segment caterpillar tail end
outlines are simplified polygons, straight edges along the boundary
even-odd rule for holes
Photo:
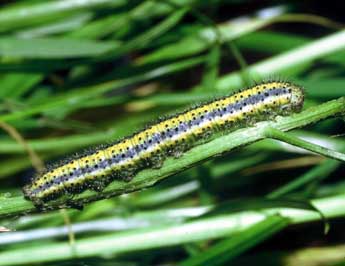
[[[32,193],[30,184],[26,185],[22,188],[22,189],[25,201],[26,200],[31,201],[36,208],[40,210],[42,210],[44,205],[44,202],[38,198]]]

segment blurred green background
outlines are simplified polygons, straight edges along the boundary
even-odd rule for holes
[[[33,165],[42,160],[48,164],[88,147],[110,142],[132,133],[160,117],[177,112],[188,106],[227,94],[260,81],[270,79],[288,80],[304,86],[306,93],[305,109],[345,95],[345,58],[344,3],[340,1],[321,1],[171,0],[167,1],[75,0],[47,1],[27,0],[23,1],[2,1],[0,12],[0,171],[0,211],[5,200],[14,202],[22,196],[21,188],[35,172]],[[1,218],[0,239],[0,265],[240,265],[345,265],[345,199],[344,164],[273,140],[263,140],[200,164],[166,179],[151,188],[92,203],[80,211],[71,209]],[[339,151],[345,151],[343,116],[330,118],[290,133],[309,141]],[[329,226],[328,235],[323,232]]]

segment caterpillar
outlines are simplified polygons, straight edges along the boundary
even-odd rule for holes
[[[109,145],[101,147],[86,155],[71,159],[64,163],[34,177],[28,185],[24,186],[23,191],[25,198],[32,201],[38,209],[46,203],[66,195],[72,196],[88,189],[96,191],[101,191],[114,180],[130,181],[138,171],[147,168],[160,168],[164,160],[168,156],[180,157],[186,151],[197,145],[201,142],[205,142],[218,132],[225,132],[232,131],[238,128],[252,125],[257,122],[272,119],[279,115],[289,115],[302,109],[304,98],[304,93],[302,88],[289,82],[271,81],[250,87],[234,94],[213,100],[167,118],[161,120],[130,136]]]

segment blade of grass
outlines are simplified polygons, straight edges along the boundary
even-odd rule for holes
[[[137,212],[129,217],[122,217],[114,214],[112,217],[99,219],[99,217],[95,216],[96,219],[89,221],[78,222],[73,219],[72,231],[77,235],[84,233],[99,232],[106,232],[123,231],[133,229],[155,227],[165,225],[175,225],[187,220],[187,219],[194,218],[207,211],[208,207],[196,207],[192,208],[185,208],[157,210],[142,212]],[[56,226],[52,225],[46,228],[36,228],[40,223],[44,222],[44,218],[35,217],[35,219],[29,225],[31,225],[33,229],[26,230],[24,225],[28,226],[28,221],[20,226],[20,224],[15,226],[17,232],[11,232],[7,234],[1,234],[0,245],[4,247],[9,244],[27,242],[37,240],[49,239],[55,237],[60,237],[68,235],[68,229],[66,225],[60,226]],[[54,216],[49,217],[55,220],[59,218],[59,217]]]
[[[140,49],[146,46],[150,42],[171,29],[178,24],[187,12],[188,8],[182,8],[172,13],[172,14],[157,25],[151,28],[147,31],[131,40],[125,43],[123,46],[114,48],[107,56],[116,57],[123,54],[128,52],[134,49]]]
[[[335,159],[342,161],[345,161],[345,154],[335,151],[326,148],[306,141],[291,135],[283,132],[275,128],[273,128],[267,127],[265,133],[266,137],[271,138],[285,142],[290,144],[316,153],[330,158]]]
[[[202,80],[201,91],[206,91],[206,92],[211,90],[215,87],[216,81],[218,77],[220,59],[221,55],[220,47],[219,44],[215,44],[211,49],[207,57],[206,62],[205,68]]]
[[[23,95],[35,85],[41,81],[43,77],[39,74],[21,73],[13,73],[9,74],[6,74],[0,79],[1,83],[0,98],[17,98]]]
[[[82,13],[78,13],[77,15],[62,19],[62,20],[51,22],[53,23],[43,25],[36,27],[28,29],[20,30],[15,33],[16,36],[22,38],[35,38],[47,36],[55,34],[59,34],[68,32],[72,30],[76,30],[82,28],[92,17],[92,12],[84,12]]]
[[[83,38],[90,39],[94,39],[101,38],[111,33],[118,31],[126,23],[128,23],[128,15],[126,14],[116,14],[114,15],[113,15],[98,19],[87,24],[86,25],[66,34],[68,38],[79,38],[79,39]]]
[[[306,45],[307,43],[313,41],[309,38],[304,37],[306,36],[294,35],[285,33],[266,31],[261,31],[259,32],[253,32],[240,38],[235,41],[236,45],[241,49],[248,50],[255,52],[265,53],[270,54],[274,53],[274,54],[288,51],[299,46]],[[324,61],[330,63],[344,64],[345,55],[344,51],[338,51],[337,55],[330,55],[322,59]]]
[[[64,15],[64,14],[74,12],[85,10],[92,8],[101,8],[118,7],[123,5],[127,2],[124,0],[86,0],[82,1],[76,0],[66,0],[62,1],[57,1],[37,2],[33,4],[29,1],[26,3],[21,2],[17,5],[15,4],[1,10],[0,13],[0,31],[7,31],[11,29],[25,26],[34,24],[38,22],[43,22],[47,20],[47,18],[53,18]]]
[[[277,32],[263,30],[261,31],[256,31],[249,34],[245,35],[240,38],[235,40],[236,45],[242,50],[248,51],[253,51],[262,53],[273,54],[284,52],[292,49],[306,44],[312,40],[303,36],[294,35],[285,33]]]
[[[264,220],[254,224],[239,234],[233,236],[228,239],[219,242],[210,248],[207,249],[207,252],[202,252],[195,255],[187,259],[178,265],[183,266],[188,266],[211,265],[215,266],[219,265],[223,265],[252,247],[263,241],[269,237],[285,228],[289,223],[288,219],[278,216],[267,216]]]
[[[95,56],[103,54],[113,49],[120,47],[116,41],[106,42],[87,40],[82,41],[78,40],[63,38],[43,38],[27,39],[12,37],[0,37],[0,55],[17,58],[38,58],[42,59],[47,58],[76,58]]]
[[[297,178],[273,191],[266,196],[269,198],[276,198],[281,197],[313,181],[322,179],[326,177],[336,169],[339,167],[340,163],[339,161],[330,160],[326,160],[319,165],[311,169],[311,170]]]
[[[295,131],[290,133],[290,134],[310,142],[327,147],[327,148],[337,150],[339,151],[345,147],[345,140],[338,138],[334,138],[328,137],[324,135],[313,133],[300,130]],[[271,151],[281,151],[306,154],[305,153],[309,154],[310,152],[282,142],[267,139],[256,143],[250,146],[249,150],[258,151],[264,150]]]
[[[308,97],[312,97],[320,99],[330,99],[338,97],[345,95],[345,79],[341,78],[326,78],[324,79],[314,79],[316,80],[310,79],[296,80],[296,83],[297,82],[305,87],[308,95]]]

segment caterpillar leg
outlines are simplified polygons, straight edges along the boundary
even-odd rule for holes
[[[83,210],[84,206],[82,203],[75,202],[71,201],[67,201],[67,206],[74,209],[81,211]]]
[[[111,182],[111,176],[109,175],[104,174],[97,179],[98,180],[94,180],[89,184],[89,188],[94,191],[99,192],[103,191]]]

